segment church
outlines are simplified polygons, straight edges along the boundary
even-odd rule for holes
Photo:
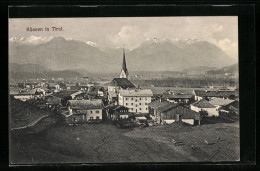
[[[122,68],[120,73],[119,78],[114,78],[111,82],[108,87],[108,94],[109,102],[117,104],[117,105],[127,107],[131,113],[145,113],[147,114],[149,112],[148,107],[148,105],[151,101],[153,94],[151,90],[150,89],[146,89],[142,90],[140,88],[136,88],[128,79],[129,74],[127,69],[125,52],[123,48],[123,57]]]
[[[123,57],[122,68],[120,73],[119,78],[114,78],[110,83],[108,86],[108,92],[113,92],[117,93],[120,89],[135,89],[135,87],[128,79],[129,74],[127,69],[125,55],[125,51],[123,48]]]

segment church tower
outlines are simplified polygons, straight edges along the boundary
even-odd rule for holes
[[[125,55],[125,51],[123,47],[123,60],[121,72],[120,74],[120,78],[127,78],[128,80],[128,74],[129,76],[128,71],[126,65]]]

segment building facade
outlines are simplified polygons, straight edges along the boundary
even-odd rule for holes
[[[104,106],[102,100],[98,99],[94,99],[96,100],[69,100],[67,105],[68,107],[68,116],[71,116],[66,118],[68,123],[83,123],[91,121],[101,121],[102,119],[102,110]]]
[[[129,108],[129,112],[134,113],[148,113],[148,105],[151,101],[151,99],[153,95],[151,90],[148,89],[144,90],[137,89],[133,90],[120,90],[118,96],[118,104],[125,107]]]

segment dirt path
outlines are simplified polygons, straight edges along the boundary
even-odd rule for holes
[[[10,130],[15,130],[28,128],[33,126],[43,119],[44,118],[45,118],[50,115],[45,115],[35,120],[27,125],[21,127],[13,128]]]

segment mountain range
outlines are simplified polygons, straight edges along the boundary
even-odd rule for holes
[[[122,63],[122,48],[116,48],[102,47],[93,42],[84,42],[71,39],[67,39],[63,37],[54,37],[49,39],[47,38],[43,41],[39,43],[31,43],[28,41],[12,38],[9,40],[9,62],[17,64],[27,64],[29,63],[43,66],[43,68],[39,67],[33,68],[29,66],[24,67],[34,70],[47,68],[51,70],[72,70],[88,72],[120,72]],[[231,58],[223,51],[218,47],[206,41],[182,40],[174,41],[165,39],[167,40],[156,41],[150,40],[144,42],[138,47],[132,50],[125,50],[127,66],[129,72],[134,71],[180,71],[191,68],[201,66],[214,67],[219,68],[236,63],[236,61]]]

